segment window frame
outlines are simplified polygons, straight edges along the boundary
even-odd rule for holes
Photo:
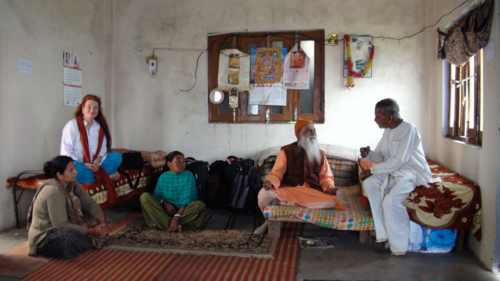
[[[208,36],[208,88],[207,95],[209,123],[285,123],[296,120],[296,117],[311,120],[317,123],[324,123],[325,78],[324,61],[325,56],[324,52],[325,34],[324,30],[312,30],[308,31],[253,32],[243,33],[232,33]],[[312,100],[313,106],[313,114],[300,113],[300,98],[301,90],[287,90],[287,102],[283,109],[283,113],[273,113],[273,106],[259,105],[259,110],[257,115],[248,114],[248,92],[240,92],[238,108],[228,114],[219,114],[219,105],[213,104],[209,101],[208,96],[211,90],[217,88],[218,82],[218,68],[220,51],[219,47],[221,43],[230,44],[230,48],[238,49],[246,53],[250,53],[248,45],[251,43],[258,43],[258,47],[265,47],[272,46],[273,41],[283,41],[283,47],[287,47],[289,51],[295,44],[295,42],[308,41],[314,41],[314,80]],[[269,111],[269,120],[266,119],[266,112]],[[295,116],[295,108],[297,111],[297,116]]]
[[[483,108],[483,91],[482,87],[483,81],[483,49],[478,54],[474,56],[463,66],[456,66],[447,62],[447,86],[445,89],[447,96],[445,107],[446,107],[446,113],[445,124],[447,128],[445,138],[451,139],[457,141],[476,146],[482,146],[482,140],[483,132],[482,130],[483,116],[482,112]],[[472,115],[473,125],[471,129],[469,117]],[[459,87],[455,86],[457,81],[463,81]],[[470,69],[471,61],[474,61],[474,69]],[[474,84],[470,82],[470,77],[475,77]],[[469,104],[472,100],[475,102],[473,107]],[[452,77],[453,72],[455,75]]]

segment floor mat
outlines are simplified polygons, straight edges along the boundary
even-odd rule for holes
[[[42,266],[48,263],[52,259],[40,257],[32,257],[28,256],[29,248],[28,242],[26,242],[6,252],[0,256],[0,276],[6,276],[18,278],[22,278],[28,275]]]
[[[139,252],[112,250],[92,250],[82,254],[71,260],[64,261],[60,260],[53,260],[22,280],[80,280],[84,279],[93,280],[236,280],[295,280],[299,255],[299,245],[297,236],[302,234],[303,224],[295,223],[286,223],[277,247],[275,259],[248,258],[221,256],[203,256]]]
[[[296,275],[299,256],[299,245],[297,236],[301,235],[304,224],[298,223],[285,223],[281,237],[279,241],[274,259],[247,258],[220,256],[205,256],[179,255],[166,270],[162,274],[158,276],[157,280],[171,281],[178,280],[227,280],[231,281],[242,280],[270,281],[279,280],[296,280]]]
[[[278,242],[278,238],[261,235],[257,235],[247,230],[208,230],[186,231],[178,233],[167,232],[148,228],[145,224],[141,226],[130,226],[124,227],[111,235],[109,240],[107,249],[147,252],[176,253],[202,255],[216,255],[250,257],[273,258]]]

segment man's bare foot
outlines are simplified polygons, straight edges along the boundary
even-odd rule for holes
[[[110,175],[109,174],[110,179],[114,181],[118,181],[120,178],[121,176],[118,172]]]
[[[263,225],[262,225],[255,230],[254,233],[255,234],[261,235],[265,234],[268,229],[268,220],[266,220]]]

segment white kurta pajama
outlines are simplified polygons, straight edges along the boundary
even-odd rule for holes
[[[428,186],[427,182],[431,182],[431,172],[426,160],[422,145],[421,137],[417,129],[413,124],[403,121],[396,129],[385,129],[383,136],[374,151],[370,151],[365,160],[372,163],[381,163],[371,168],[372,175],[364,180],[363,187],[369,199],[375,226],[377,242],[388,240],[392,252],[397,255],[405,254],[408,248],[410,232],[410,220],[403,202],[416,187],[420,185]]]

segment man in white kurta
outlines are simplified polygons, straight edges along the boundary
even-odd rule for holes
[[[403,121],[399,115],[399,107],[393,99],[386,99],[377,103],[375,110],[375,121],[381,128],[385,129],[382,138],[373,152],[367,147],[360,149],[362,157],[369,162],[378,164],[369,169],[365,170],[361,177],[364,181],[363,187],[369,199],[375,226],[377,242],[388,241],[391,251],[393,255],[404,255],[408,250],[410,231],[410,220],[403,202],[416,187],[420,185],[427,186],[431,179],[431,172],[425,157],[420,134],[414,124]]]

